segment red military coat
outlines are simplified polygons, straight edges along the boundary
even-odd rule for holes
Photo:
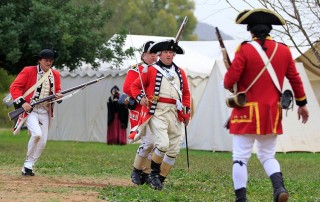
[[[31,98],[35,96],[35,92],[37,89],[36,90],[32,92],[24,98],[22,97],[24,93],[36,83],[39,76],[38,75],[38,71],[39,67],[37,66],[27,66],[21,71],[13,82],[10,87],[10,92],[12,96],[13,99],[18,107],[22,105],[25,101],[26,102],[30,103],[31,99]],[[50,90],[50,94],[57,93],[61,91],[61,83],[60,74],[57,70],[52,70],[53,78],[53,86]]]
[[[282,110],[279,104],[281,94],[277,89],[272,80],[267,70],[266,70],[257,81],[249,90],[247,93],[247,103],[244,107],[234,108],[232,111],[229,124],[231,134],[283,134],[281,121],[282,119]],[[224,85],[226,89],[231,89],[234,84],[237,83],[238,91],[245,91],[259,73],[261,69],[265,66],[261,57],[251,44],[243,42],[237,51],[234,59],[224,78]],[[306,96],[304,91],[303,84],[292,57],[290,50],[286,45],[279,43],[278,48],[271,62],[279,81],[281,90],[285,76],[289,81],[294,92],[297,105],[302,105],[306,104]],[[270,58],[277,42],[268,37],[265,42],[265,47],[267,48],[266,55]],[[258,43],[262,43],[258,39]]]
[[[133,97],[131,90],[131,86],[134,81],[139,77],[139,71],[142,72],[142,71],[145,67],[146,64],[143,64],[139,63],[139,64],[134,66],[130,69],[129,69],[123,85],[123,92],[128,95],[128,96]],[[140,104],[136,104],[136,106],[134,110],[130,110],[130,120],[131,128],[135,127],[138,123],[139,117],[141,110],[142,106]]]
[[[157,87],[156,88],[156,83],[157,75],[163,75],[157,71],[157,69],[152,66],[149,66],[148,71],[147,73],[142,73],[141,76],[142,82],[144,86],[148,100],[152,100],[156,89],[161,89]],[[176,71],[178,75],[182,80],[182,89],[180,89],[182,93],[182,99],[181,101],[184,106],[190,109],[191,98],[187,77],[183,69],[176,67]],[[141,85],[141,81],[139,77],[132,83],[131,90],[133,97],[137,99],[137,100],[141,99],[142,94],[140,90],[142,89]],[[149,114],[153,114],[150,109],[143,106],[142,111]],[[181,87],[181,82],[180,85],[176,84]]]

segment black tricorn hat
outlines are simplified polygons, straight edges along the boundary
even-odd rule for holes
[[[149,50],[151,54],[152,53],[156,53],[160,51],[169,50],[173,51],[177,54],[184,54],[184,50],[176,43],[171,39],[172,40],[168,40],[157,42],[153,44],[152,45]]]
[[[152,47],[150,46],[156,42],[152,41],[146,41],[148,42],[144,43],[142,49],[143,53],[144,53],[148,52],[150,47]]]
[[[53,60],[57,58],[58,57],[58,53],[54,50],[50,49],[44,49],[40,51],[38,55],[35,56],[35,58],[40,59],[53,59]]]
[[[271,10],[262,8],[258,8],[258,9],[249,10],[245,10],[239,13],[237,17],[236,18],[236,24],[241,24],[254,25],[258,24],[275,25],[285,25],[285,20],[277,13]]]

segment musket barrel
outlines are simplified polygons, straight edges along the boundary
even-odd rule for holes
[[[220,45],[223,57],[224,62],[226,66],[226,68],[230,68],[229,67],[231,63],[231,61],[228,54],[223,41],[222,37],[218,28],[219,27],[215,27],[216,31],[216,35]]]
[[[104,77],[99,78],[95,80],[91,81],[88,82],[66,90],[62,91],[61,94],[65,94],[78,89],[83,88],[87,86],[97,82],[101,80],[106,78],[108,76],[104,76]],[[8,113],[9,119],[12,120],[24,112],[24,111],[23,107],[19,107],[21,108],[15,109],[15,110]],[[39,100],[35,102],[30,104],[32,107],[39,104],[47,101],[52,100],[55,98],[55,94],[48,96]]]
[[[90,81],[86,83],[82,84],[79,85],[63,91],[61,93],[63,94],[79,89],[87,86],[97,82],[101,80],[106,78],[108,76],[104,76],[104,77],[99,78],[95,80]]]
[[[175,43],[178,43],[182,34],[184,28],[187,22],[188,18],[189,17],[185,16],[183,21],[182,24],[181,24],[177,34],[175,38]]]

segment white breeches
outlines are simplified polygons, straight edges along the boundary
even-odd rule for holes
[[[30,169],[31,169],[34,164],[39,158],[45,147],[47,140],[49,125],[49,114],[47,110],[46,110],[42,107],[38,108],[35,108],[28,116],[26,122],[29,131],[31,136],[28,143],[27,157],[24,166]]]
[[[274,157],[276,152],[275,151],[277,136],[278,135],[253,135],[249,134],[251,135],[233,135],[233,158],[234,162],[236,160],[241,161],[246,164],[251,156],[253,149],[254,142],[256,141],[257,152],[257,156],[261,163],[263,164],[266,160],[275,158]]]
[[[155,147],[159,149],[160,151],[165,152],[167,156],[172,157],[177,157],[180,151],[180,145],[181,131],[182,124],[178,121],[177,116],[176,107],[175,105],[158,103],[156,111],[149,121],[149,125],[151,130],[155,137]]]
[[[139,147],[137,151],[137,154],[142,157],[148,157],[148,156],[153,149],[154,147],[155,139],[148,125],[147,125],[144,130],[144,131],[139,132],[141,133],[141,140],[142,144]]]
[[[247,186],[248,176],[247,165],[252,153],[254,142],[256,141],[257,152],[257,156],[263,166],[265,171],[268,176],[271,176],[273,173],[280,172],[280,166],[278,162],[275,158],[275,149],[276,145],[277,135],[251,135],[233,135],[233,163],[232,176],[234,184],[234,189],[236,190]]]

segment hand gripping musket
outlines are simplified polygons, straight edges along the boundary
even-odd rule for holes
[[[65,94],[76,90],[79,89],[84,88],[90,85],[98,82],[103,79],[107,78],[107,76],[105,76],[100,78],[99,78],[77,86],[63,91],[62,90],[61,94]],[[54,100],[55,98],[55,94],[48,96],[30,104],[31,106],[32,107],[33,107],[41,103],[48,101],[57,101],[59,100]],[[9,119],[12,120],[17,117],[24,112],[24,108],[23,107],[19,107],[21,108],[15,109],[15,110],[8,113]]]

